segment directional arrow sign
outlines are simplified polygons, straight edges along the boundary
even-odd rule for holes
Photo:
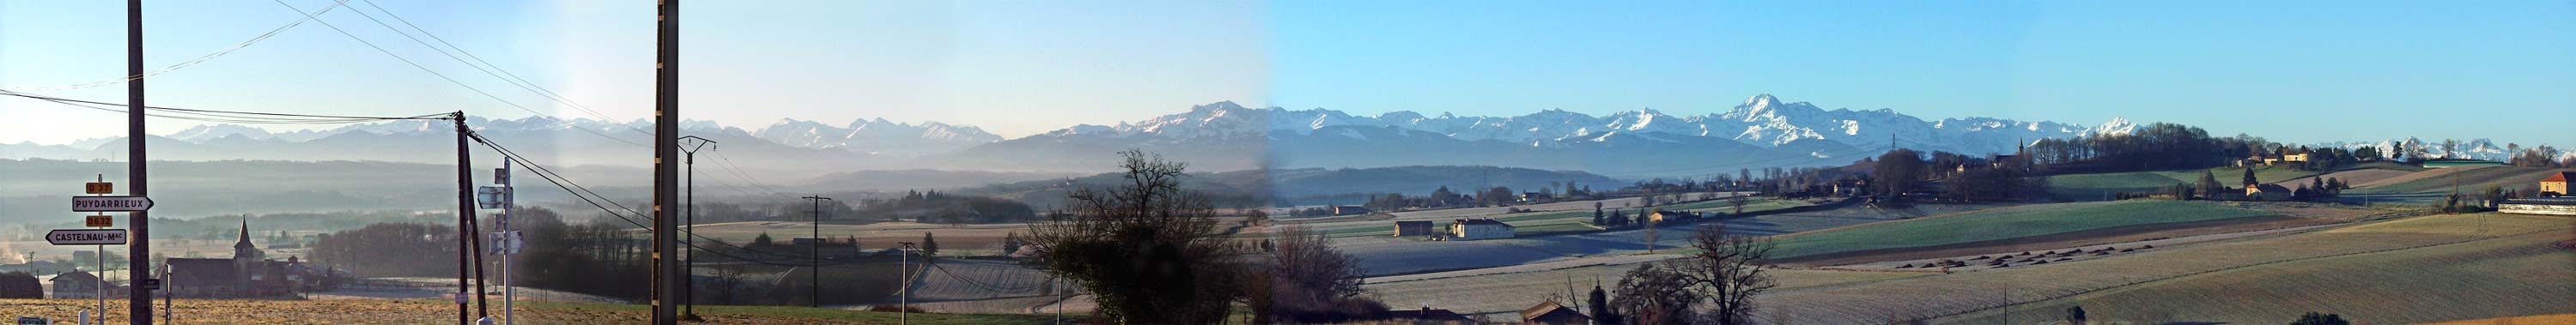
[[[73,202],[73,212],[138,212],[145,211],[153,206],[153,201],[146,197],[132,196],[75,196]]]
[[[45,237],[52,245],[119,245],[127,243],[127,231],[123,229],[59,229],[50,231]]]

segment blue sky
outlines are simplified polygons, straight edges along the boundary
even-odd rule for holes
[[[1891,109],[1929,119],[1975,116],[2097,124],[2114,117],[2197,125],[2221,134],[2249,133],[2283,141],[2373,140],[2405,136],[2496,139],[2503,142],[2576,144],[2564,125],[2576,115],[2576,1],[2406,2],[1892,2],[1194,1],[1088,2],[697,1],[686,4],[683,94],[688,116],[755,128],[785,117],[840,123],[860,118],[963,123],[1013,137],[1081,123],[1104,124],[1146,118],[1217,100],[1373,114],[1396,110],[1513,116],[1552,107],[1595,114],[1649,107],[1671,113],[1717,113],[1764,92],[1829,108]],[[460,46],[616,119],[637,119],[650,110],[650,1],[374,1]],[[320,113],[384,114],[462,110],[505,119],[529,115],[404,65],[317,24],[307,24],[256,46],[153,80],[153,103],[173,106]],[[122,73],[122,2],[0,2],[0,87],[84,83]],[[155,68],[211,52],[301,17],[271,2],[148,1],[149,60]],[[53,143],[117,134],[115,115],[0,99],[0,141]],[[532,109],[567,117],[586,116],[476,72],[351,13],[336,11],[323,18],[415,61]],[[47,93],[122,102],[122,86]],[[286,1],[312,11],[328,1]],[[159,121],[165,133],[185,126]]]

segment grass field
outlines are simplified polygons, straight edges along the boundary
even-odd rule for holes
[[[2124,192],[2152,192],[2166,186],[2197,183],[2203,169],[2181,170],[2084,174],[2074,174],[2049,176],[2051,198],[2064,201],[2085,201],[2104,200],[2109,196]],[[2297,179],[2325,173],[2318,171],[2299,170],[2281,166],[2256,166],[2255,171],[2258,181],[2268,183]],[[2222,183],[2237,188],[2245,168],[2233,167],[2206,168]],[[2378,168],[2378,165],[2361,165],[2352,168]]]
[[[2545,245],[2571,235],[2557,232],[2542,232],[2428,247],[2296,261],[2189,276],[2026,305],[2008,312],[1997,312],[1956,319],[1961,323],[1978,324],[2016,323],[2058,315],[2068,306],[2082,305],[2094,319],[2156,323],[2172,322],[2279,323],[2309,311],[2340,314],[2357,322],[2392,324],[2510,316],[2576,312],[2576,288],[2564,284],[2576,276],[2576,253]],[[2475,228],[2456,224],[2420,229],[2432,233],[2457,233]]]
[[[2476,192],[2492,186],[2527,193],[2536,193],[2537,181],[2563,169],[2499,166],[2482,166],[2435,169],[2367,183],[2355,184],[2355,188],[2344,193],[2343,201],[2367,201],[2375,203],[2399,203],[2420,204],[2436,202],[2451,192],[2455,184],[2462,192]]]
[[[1763,317],[1797,323],[1876,324],[1891,319],[1931,319],[1970,323],[1981,313],[2044,305],[2046,301],[2209,273],[2266,268],[2294,261],[2350,256],[2538,233],[2567,235],[2573,220],[2568,218],[2491,214],[2425,216],[2349,226],[2327,230],[2170,247],[2103,259],[1852,284],[1821,289],[1792,291],[1762,296]],[[2473,308],[2492,299],[2509,299],[2513,297],[2477,294],[2430,297],[2416,294],[2397,296],[2356,295],[2341,299],[2400,299],[2420,303],[2442,302],[2450,308]],[[2258,294],[2247,294],[2228,301],[2251,304],[2277,304]],[[2564,279],[2525,279],[2541,285]],[[2259,323],[2280,323],[2288,320],[2261,319]]]
[[[1780,245],[1773,253],[1778,259],[1830,253],[1943,245],[2009,239],[2116,227],[2238,218],[2272,215],[2266,212],[2222,206],[2210,203],[2160,200],[2117,201],[2043,204],[1992,209],[1949,216],[1877,223],[1780,237]]]
[[[175,302],[174,323],[217,324],[430,324],[455,322],[455,305],[441,301],[419,300],[182,300]],[[897,324],[899,314],[796,307],[748,306],[702,306],[696,306],[696,312],[708,321],[689,324]],[[533,302],[518,302],[515,315],[519,324],[626,324],[647,322],[648,305]],[[95,301],[79,299],[0,299],[0,315],[42,317],[54,320],[58,324],[71,323],[79,311],[92,308]],[[1050,320],[1043,316],[1000,315],[916,314],[909,317],[912,324],[1046,324]],[[108,323],[125,323],[123,300],[110,301]],[[502,313],[496,300],[492,313],[497,317]]]

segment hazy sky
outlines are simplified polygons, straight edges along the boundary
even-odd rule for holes
[[[1692,114],[1720,112],[1757,93],[1831,108],[1891,109],[1925,118],[1981,116],[2097,124],[2114,117],[2197,125],[2220,134],[2250,133],[2284,141],[2374,140],[2401,136],[2488,138],[2511,142],[2576,145],[2564,124],[2576,115],[2576,1],[2398,2],[1924,2],[1151,1],[1083,2],[709,1],[686,2],[683,39],[684,115],[753,129],[787,117],[838,124],[861,118],[970,124],[1007,136],[1022,136],[1080,123],[1116,124],[1219,100],[1375,114],[1393,110],[1512,116],[1552,107],[1595,114],[1642,108]],[[652,1],[461,1],[369,0],[510,71],[622,121],[650,113]],[[530,114],[424,73],[317,24],[309,23],[230,55],[152,79],[152,104],[177,107],[341,114],[409,114],[461,110],[487,117],[519,118]],[[123,7],[120,1],[0,1],[0,88],[75,84],[123,73]],[[148,65],[157,68],[211,53],[301,17],[267,1],[147,1]],[[343,8],[323,19],[413,61],[520,105],[564,117],[588,117],[458,63]],[[27,100],[0,99],[0,142],[56,143],[122,133],[117,115]],[[121,103],[122,85],[40,93]],[[399,27],[403,24],[355,0],[351,5]],[[155,134],[184,128],[180,121],[156,120]],[[287,0],[309,12],[330,1]]]

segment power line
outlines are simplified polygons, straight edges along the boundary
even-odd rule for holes
[[[399,55],[336,26],[311,13],[307,13],[281,0],[272,0],[276,3],[296,12],[313,18],[312,21],[320,23],[328,28],[377,51],[422,71],[429,73],[443,80],[504,104],[533,114],[537,117],[542,118],[611,140],[649,149],[651,146],[615,137],[610,135],[569,123],[546,114],[510,101],[465,83]]]
[[[719,159],[719,166],[724,168],[745,180],[748,184],[782,197],[795,198],[796,196],[777,190],[766,185],[738,166],[734,164],[721,148],[717,148],[716,150],[712,150]]]
[[[576,198],[602,210],[612,216],[643,229],[652,229],[644,223],[628,217],[630,214],[641,218],[644,214],[629,208],[572,181],[558,173],[483,136],[478,133],[468,132],[470,138],[508,157],[515,158],[541,178],[556,186],[565,190]],[[740,246],[690,232],[688,236],[705,240],[727,247],[743,251],[804,260],[810,257],[770,252]],[[781,264],[802,267],[811,263]],[[597,197],[601,200],[607,200],[606,205],[590,198]],[[693,245],[690,247],[712,251],[716,250]],[[609,209],[612,205],[617,209]]]
[[[348,124],[395,120],[446,120],[443,114],[397,117],[313,115],[192,109],[161,107],[145,107],[150,111],[165,112],[161,114],[146,113],[147,116],[196,121],[222,123],[286,125],[309,125]],[[124,104],[71,99],[6,91],[0,91],[0,96],[7,96],[41,100],[71,106],[116,113],[126,113],[125,109],[106,106],[128,106]]]
[[[154,76],[189,67],[229,54],[265,40],[306,22],[314,20],[313,16],[308,16],[231,46],[190,60],[138,75],[127,75],[112,79],[86,83],[54,86],[26,87],[16,87],[0,86],[0,89],[23,91],[48,91],[81,89],[123,83],[147,77]],[[343,6],[349,0],[339,0],[315,13],[325,13]]]
[[[599,118],[606,122],[614,123],[616,120],[533,83],[526,80],[463,49],[410,22],[396,14],[368,0],[359,0],[369,6],[400,22],[423,35],[427,36],[450,49],[454,49],[455,53],[442,49],[389,24],[361,10],[350,11],[411,40],[458,62],[469,66],[485,74],[553,101],[564,104]],[[618,124],[641,134],[649,135],[653,133],[630,125]],[[467,62],[466,58],[461,58],[456,55],[461,54],[473,58],[473,62]]]

